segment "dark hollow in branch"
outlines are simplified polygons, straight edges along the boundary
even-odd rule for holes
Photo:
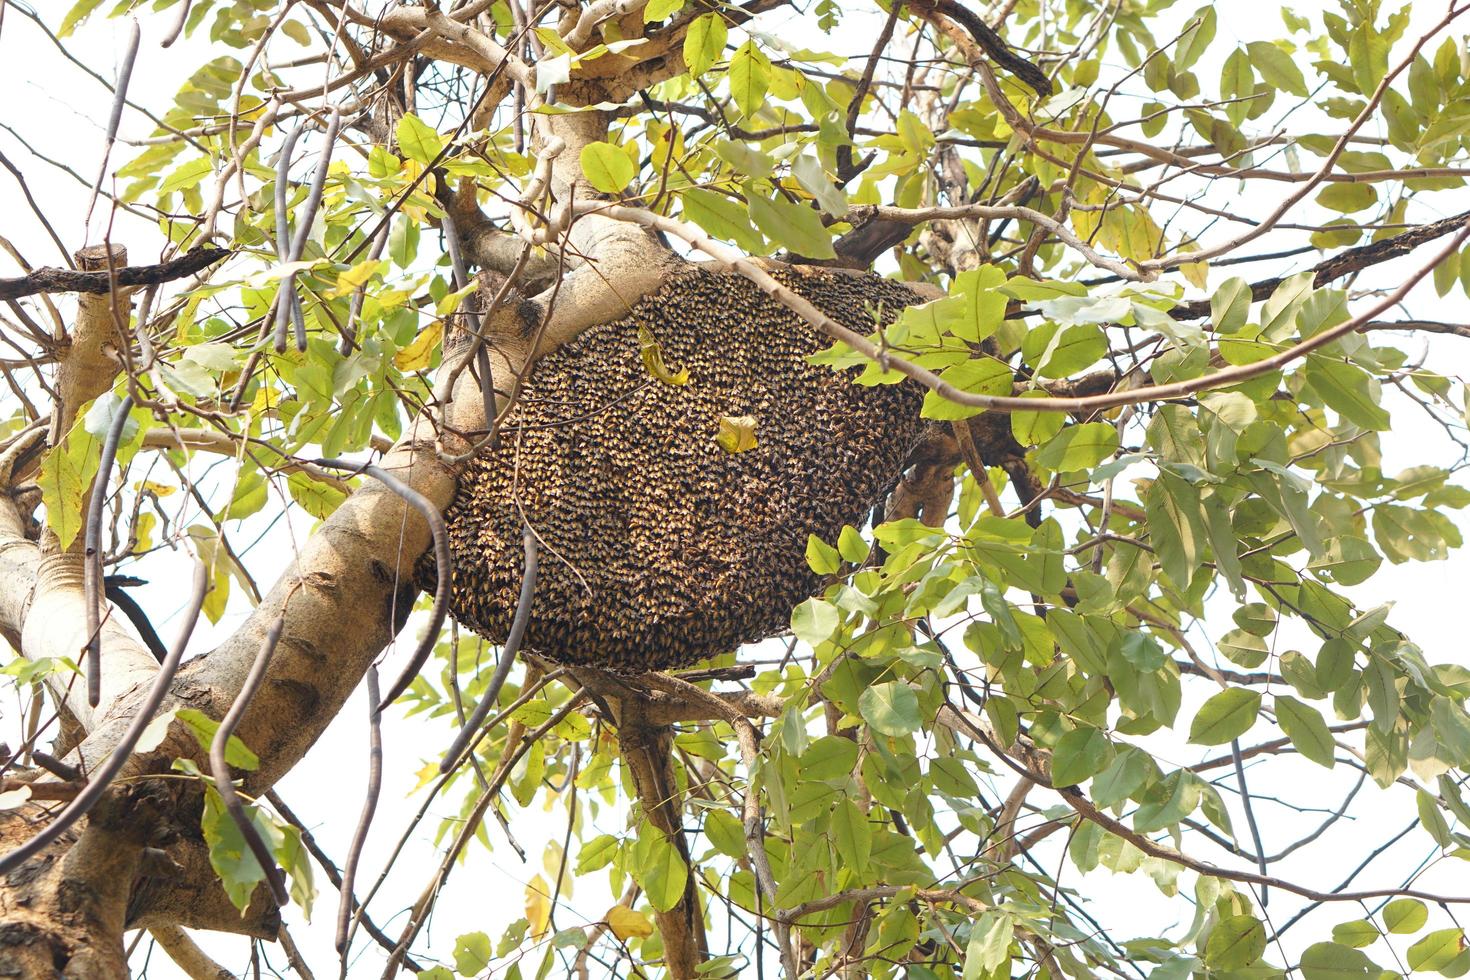
[[[337,459],[320,459],[316,463],[322,467],[350,470],[373,477],[419,511],[429,525],[433,539],[437,576],[430,622],[409,664],[382,701],[380,709],[392,703],[412,682],[432,652],[448,610],[452,569],[447,529],[443,517],[433,503],[419,493],[379,467],[368,464],[357,464]]]
[[[107,294],[113,286],[126,287],[153,285],[184,278],[222,260],[231,254],[230,250],[204,244],[175,259],[152,265],[123,267],[115,270],[111,277],[107,271],[87,272],[51,267],[43,267],[26,276],[0,279],[0,302],[42,293],[75,292],[93,294]]]

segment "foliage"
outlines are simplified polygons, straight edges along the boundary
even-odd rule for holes
[[[1176,12],[1169,1],[1009,3],[1002,34],[1045,66],[1058,93],[1044,100],[939,29],[945,4],[915,0],[898,11],[887,64],[835,53],[871,43],[891,8],[818,2],[787,27],[733,4],[653,0],[634,18],[608,18],[574,51],[554,16],[535,28],[538,85],[554,113],[558,90],[639,70],[637,33],[676,39],[683,66],[620,102],[609,132],[574,155],[590,188],[756,254],[828,260],[896,207],[900,233],[878,267],[944,291],[871,340],[966,394],[1036,398],[1038,409],[999,413],[929,392],[923,413],[959,439],[935,470],[949,508],[941,521],[909,513],[808,544],[808,564],[831,584],[792,612],[790,642],[737,651],[684,678],[705,690],[760,695],[755,764],[740,753],[741,725],[719,714],[677,725],[670,760],[687,833],[676,842],[647,818],[610,718],[568,675],[523,667],[466,766],[426,769],[419,789],[458,807],[438,830],[452,864],[472,838],[489,847],[483,778],[497,779],[512,826],[552,810],[570,831],[526,890],[525,917],[415,948],[438,963],[421,976],[550,975],[591,959],[620,974],[658,968],[667,938],[655,927],[695,882],[711,937],[708,977],[779,968],[771,924],[794,925],[804,967],[883,977],[1137,976],[1378,976],[1385,968],[1462,976],[1470,961],[1452,906],[1406,895],[1412,880],[1356,895],[1344,872],[1376,847],[1333,825],[1353,806],[1399,811],[1444,859],[1469,858],[1470,669],[1422,649],[1372,586],[1386,565],[1443,560],[1462,543],[1463,457],[1386,470],[1387,436],[1412,430],[1464,449],[1465,386],[1404,349],[1401,321],[1352,319],[1419,273],[1440,297],[1470,293],[1470,254],[1412,234],[1459,207],[1470,124],[1470,57],[1440,17],[1373,0],[1281,13],[1283,27],[1226,23],[1223,6]],[[343,485],[300,463],[383,448],[430,402],[447,321],[466,299],[439,235],[451,190],[468,187],[498,221],[532,184],[538,161],[507,101],[496,114],[474,113],[475,73],[432,58],[392,126],[363,122],[331,164],[300,262],[278,257],[275,200],[299,221],[310,183],[304,170],[279,188],[276,158],[289,114],[319,108],[320,78],[269,66],[332,43],[339,6],[194,0],[185,27],[212,55],[185,83],[149,141],[117,170],[121,200],[157,208],[162,235],[182,249],[220,233],[239,254],[145,325],[162,355],[140,381],[164,408],[128,434],[117,553],[145,563],[157,533],[219,549],[222,586],[250,579],[223,545],[290,507],[324,520],[345,497]],[[40,467],[46,521],[65,542],[76,536],[104,425],[88,413]],[[448,733],[485,690],[484,647],[454,634],[404,699]],[[1193,381],[1275,357],[1349,322],[1354,328],[1271,369],[1185,397],[1059,412],[1044,399]],[[262,873],[209,792],[203,824],[216,867],[242,906]],[[1306,807],[1295,781],[1330,798],[1321,841],[1354,856],[1279,872],[1269,851],[1315,840],[1279,807]],[[232,475],[200,482],[184,448],[144,440],[145,429],[209,425],[233,440]],[[1098,908],[1112,887],[1097,869],[1146,880],[1169,911],[1157,924]],[[840,341],[815,359],[870,385],[916,382]],[[294,272],[309,343],[276,353],[267,325]],[[255,812],[303,898],[312,888],[295,829]],[[551,925],[585,880],[616,899],[587,929]],[[198,482],[210,511],[190,529],[160,499]],[[720,419],[729,452],[758,450],[758,418]],[[508,45],[519,16],[496,2],[479,25]],[[651,340],[642,350],[651,377],[681,384]],[[113,12],[176,16],[178,2],[121,3]],[[60,31],[88,30],[101,5],[82,0]],[[1132,271],[1125,279],[1096,264],[1076,241]],[[777,890],[763,894],[754,847],[771,867]],[[147,487],[138,460],[165,459]],[[1251,798],[1259,779],[1287,802]],[[759,799],[758,827],[747,824],[746,795]],[[1353,803],[1360,771],[1374,785]]]

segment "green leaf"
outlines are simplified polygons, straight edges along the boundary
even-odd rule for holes
[[[762,196],[747,185],[747,196],[751,218],[766,237],[785,247],[798,256],[815,259],[829,259],[837,257],[832,245],[830,232],[823,226],[820,216],[812,208],[791,202],[779,196]]]
[[[635,164],[623,149],[606,142],[599,141],[590,143],[583,147],[580,156],[580,164],[585,177],[597,190],[607,194],[617,194],[633,180],[637,172]]]
[[[922,725],[917,694],[908,684],[896,681],[869,686],[862,693],[859,699],[859,708],[862,716],[874,730],[883,735],[900,736],[918,731]]]
[[[841,799],[833,810],[831,824],[834,844],[839,855],[849,871],[856,873],[861,877],[868,864],[872,848],[872,829],[865,813],[850,799]]]
[[[1212,970],[1235,970],[1247,967],[1259,960],[1265,950],[1267,939],[1263,923],[1251,914],[1239,914],[1221,919],[1210,932],[1204,951],[1205,962]]]
[[[941,378],[955,388],[966,393],[993,396],[1009,395],[1014,384],[1011,368],[1002,361],[989,357],[979,357],[965,360],[941,372]],[[960,420],[982,413],[984,409],[954,402],[931,390],[925,393],[921,414],[926,418],[942,420]]]
[[[1101,328],[1095,324],[1076,324],[1063,327],[1054,333],[1036,365],[1036,374],[1049,378],[1063,378],[1093,364],[1106,354],[1108,349],[1108,340]]]
[[[1351,679],[1355,661],[1355,647],[1347,641],[1334,637],[1324,642],[1320,650],[1315,666],[1317,684],[1326,692],[1334,692],[1345,686]]]
[[[1110,807],[1128,798],[1143,786],[1153,770],[1152,760],[1146,753],[1133,747],[1126,747],[1118,751],[1109,765],[1094,778],[1091,788],[1092,797],[1099,806]]]
[[[84,521],[83,506],[86,493],[96,476],[100,461],[101,441],[79,425],[66,435],[60,445],[50,450],[45,457],[37,478],[46,510],[46,525],[56,534],[61,550],[70,548],[82,528]]]
[[[644,9],[643,15],[645,23],[650,23],[664,20],[678,12],[685,6],[686,0],[651,0]]]
[[[1066,427],[1037,451],[1035,457],[1038,464],[1057,472],[1072,472],[1089,470],[1114,454],[1120,445],[1116,427],[1106,422],[1093,422],[1073,425]]]
[[[1190,743],[1209,745],[1220,745],[1242,736],[1254,723],[1259,713],[1261,698],[1260,693],[1242,688],[1232,688],[1218,693],[1205,702],[1192,722],[1189,738]]]
[[[325,520],[346,500],[346,496],[342,491],[331,485],[317,480],[305,472],[296,472],[287,477],[287,489],[291,498],[312,516],[320,520]]]
[[[246,841],[238,826],[225,809],[222,799],[212,785],[206,785],[201,827],[208,850],[210,862],[232,904],[242,911],[248,907],[252,893],[265,878],[265,874]],[[244,809],[248,820],[268,845],[278,839],[279,831],[256,806],[245,804]]]
[[[1087,725],[1068,732],[1059,739],[1052,753],[1051,766],[1053,782],[1057,787],[1075,786],[1100,773],[1106,765],[1110,746],[1109,740],[1103,732]]]
[[[744,829],[739,819],[727,811],[712,809],[705,813],[703,831],[713,846],[722,853],[734,858],[745,858],[747,854]]]
[[[802,641],[813,647],[829,639],[838,626],[840,619],[838,611],[832,604],[820,599],[813,598],[803,602],[792,611],[791,627],[794,634]]]
[[[1355,980],[1359,978],[1378,978],[1381,971],[1379,967],[1360,951],[1333,942],[1321,942],[1311,946],[1301,955],[1300,968],[1305,980]]]
[[[57,30],[57,35],[62,38],[70,36],[77,26],[101,5],[102,0],[79,0],[67,12]]]
[[[1199,564],[1203,541],[1206,537],[1199,489],[1166,471],[1148,487],[1144,494],[1150,541],[1156,551],[1163,571],[1180,589],[1186,588]]]
[[[584,842],[578,851],[575,872],[577,876],[593,872],[609,865],[617,857],[621,844],[618,838],[608,834],[602,834]]]
[[[1381,405],[1382,394],[1379,382],[1365,371],[1346,362],[1319,355],[1310,355],[1303,372],[1313,388],[1327,404],[1345,419],[1363,428],[1378,431],[1387,430],[1390,426],[1390,415]]]
[[[1407,953],[1407,961],[1411,970],[1416,971],[1437,972],[1448,966],[1461,952],[1464,946],[1464,934],[1460,928],[1448,928],[1431,932],[1410,947]]]
[[[1251,63],[1269,86],[1299,97],[1305,97],[1309,94],[1307,85],[1300,69],[1293,58],[1276,45],[1266,41],[1252,41],[1247,46]]]
[[[859,756],[859,748],[853,740],[839,736],[823,736],[812,741],[801,755],[799,762],[801,774],[804,779],[822,782],[847,780]]]
[[[671,910],[683,896],[688,874],[688,869],[678,851],[661,830],[645,819],[641,824],[629,863],[629,869],[635,879],[644,890],[650,903],[656,911],[665,912]]]
[[[1232,617],[1238,626],[1247,632],[1260,637],[1268,636],[1276,629],[1277,617],[1275,611],[1265,603],[1255,602],[1237,608]]]
[[[1403,935],[1415,933],[1426,924],[1428,915],[1427,908],[1420,900],[1409,898],[1391,900],[1382,912],[1385,926],[1390,933]]]
[[[219,722],[193,708],[181,708],[176,711],[176,718],[187,726],[206,753],[211,751],[213,741],[220,726]],[[256,771],[259,767],[259,758],[237,736],[232,735],[226,745],[225,758],[228,765],[236,769],[247,771]]]
[[[966,947],[963,980],[976,980],[998,974],[1010,961],[1010,948],[1014,934],[1014,919],[1004,912],[986,911],[972,925],[969,942]]]
[[[850,525],[844,525],[838,539],[838,550],[844,560],[856,564],[867,560],[871,547],[858,530]]]
[[[1335,748],[1329,728],[1318,710],[1289,695],[1277,694],[1274,699],[1274,706],[1282,729],[1291,740],[1294,747],[1306,758],[1329,769],[1335,766]]]
[[[1023,447],[1035,446],[1046,442],[1059,433],[1067,421],[1065,413],[1053,411],[1014,411],[1010,415],[1012,434]],[[1028,391],[1021,393],[1020,398],[1049,398],[1047,391]]]
[[[715,13],[709,13],[696,18],[690,26],[683,45],[683,58],[691,76],[697,77],[705,73],[720,59],[727,40],[728,30],[721,16]]]
[[[1214,8],[1206,6],[1199,9],[1191,19],[1189,28],[1181,36],[1177,46],[1172,67],[1175,73],[1185,73],[1201,56],[1216,34],[1216,16]]]
[[[1359,919],[1332,926],[1332,937],[1334,941],[1353,948],[1364,948],[1378,941],[1380,933],[1373,923],[1365,919]]]
[[[818,158],[810,154],[802,154],[792,165],[792,173],[804,189],[811,193],[824,213],[833,218],[843,218],[848,211],[846,195],[832,183]]]
[[[806,560],[812,571],[819,575],[832,575],[840,570],[842,561],[839,551],[823,541],[816,534],[809,534],[806,548]]]
[[[493,958],[493,949],[491,939],[486,933],[478,931],[459,936],[456,941],[453,953],[456,971],[464,976],[476,976],[486,970]]]
[[[771,67],[770,61],[752,40],[748,40],[736,50],[729,68],[729,82],[731,93],[737,105],[746,117],[752,117],[764,104],[770,83]]]
[[[212,172],[212,164],[209,158],[205,157],[188,161],[175,168],[161,183],[157,189],[156,193],[163,195],[182,190],[187,190],[198,186],[204,178]]]
[[[439,134],[414,114],[409,113],[401,117],[396,127],[396,134],[400,149],[411,159],[421,164],[427,165],[431,163],[443,152],[444,144]]]
[[[752,226],[749,212],[745,206],[723,195],[708,190],[693,188],[684,192],[682,196],[685,217],[716,238],[732,242],[748,254],[761,254],[767,251],[767,244],[759,232]]]
[[[1433,794],[1421,789],[1416,792],[1416,804],[1420,822],[1426,832],[1443,848],[1452,847],[1454,842],[1448,823],[1440,809],[1438,800]],[[1370,734],[1375,731],[1370,728]]]

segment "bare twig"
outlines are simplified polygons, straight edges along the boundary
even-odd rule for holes
[[[8,874],[45,848],[94,807],[131,756],[132,751],[164,699],[195,626],[210,584],[209,568],[202,562],[196,561],[192,595],[189,606],[183,618],[181,632],[164,663],[160,667],[149,693],[134,715],[127,730],[105,762],[94,771],[84,790],[49,824],[28,841],[0,858],[0,875]]]
[[[529,622],[538,569],[538,545],[536,535],[528,524],[523,530],[524,562],[523,580],[513,621],[501,652],[500,658],[489,684],[476,707],[462,727],[440,765],[440,771],[447,773],[456,766],[468,745],[498,701],[498,696],[514,663]]]
[[[284,628],[284,616],[270,627],[241,689],[215,734],[210,748],[210,763],[215,785],[226,810],[262,869],[277,903],[283,906],[289,902],[284,876],[266,844],[245,812],[233,785],[226,756],[228,742],[250,702],[263,680],[272,654]]]

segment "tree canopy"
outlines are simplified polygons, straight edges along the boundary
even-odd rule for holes
[[[1467,393],[1452,368],[1470,294],[1470,70],[1464,2],[1177,6],[1172,0],[547,0],[153,0],[84,0],[54,11],[0,2],[0,51],[44,44],[114,91],[105,144],[48,159],[36,134],[10,128],[7,250],[17,274],[1,281],[0,630],[13,649],[0,785],[0,965],[21,976],[117,977],[156,944],[189,976],[217,976],[211,954],[323,975],[333,941],[345,974],[456,976],[1303,977],[1309,980],[1470,971],[1456,861],[1470,858],[1470,669],[1460,648],[1418,641],[1379,583],[1404,563],[1461,561]],[[687,261],[744,278],[825,339],[813,362],[867,386],[913,385],[929,425],[885,507],[805,546],[822,591],[791,609],[789,631],[681,670],[621,675],[508,652],[455,626],[417,585],[468,458],[515,451],[514,404],[538,358],[657,293]],[[272,787],[291,769],[334,766],[308,750],[361,686],[373,707],[360,750],[378,766],[396,727],[420,733],[417,815],[400,827],[373,820],[381,772],[325,826],[307,826]],[[885,326],[856,331],[777,280],[787,264],[874,271],[930,290]],[[474,929],[454,938],[426,930],[451,875],[497,897]],[[364,836],[434,840],[438,866],[368,865]],[[191,71],[169,105],[131,96],[163,53]],[[518,831],[550,839],[519,882],[503,880],[485,853],[519,851]],[[41,179],[89,204],[85,235],[52,221]],[[638,338],[649,385],[687,383],[652,335]],[[718,419],[724,452],[759,448],[761,417]],[[116,77],[67,53],[87,37],[117,36]],[[534,522],[527,518],[527,592],[534,591]],[[192,937],[186,929],[247,935],[245,945]],[[193,634],[199,617],[220,627],[212,650]]]

